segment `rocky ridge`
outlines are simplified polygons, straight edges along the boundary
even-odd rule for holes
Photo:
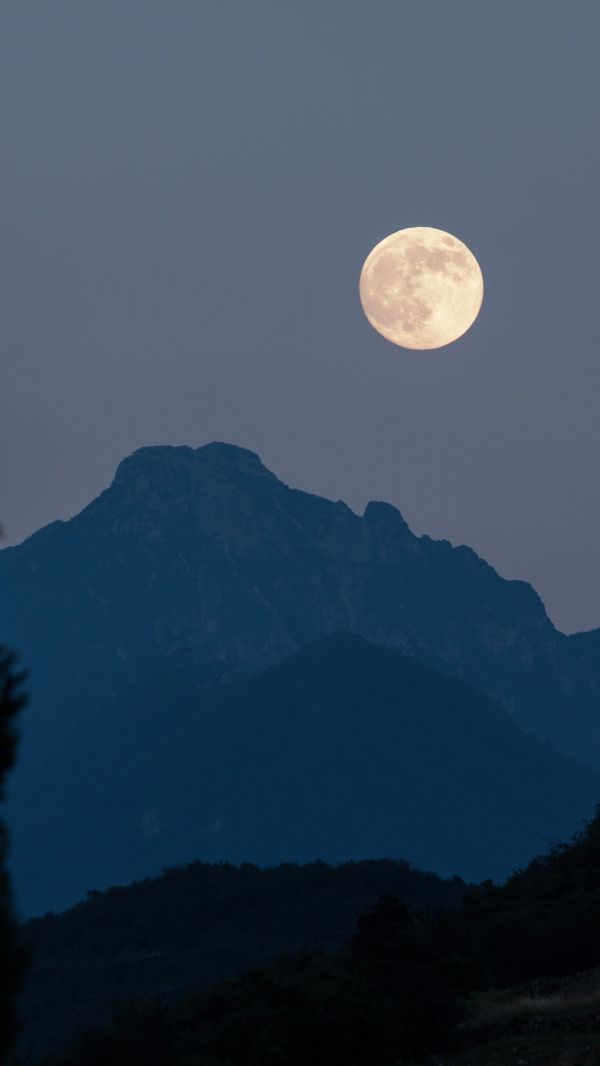
[[[168,656],[186,651],[221,680],[266,668],[310,641],[337,631],[346,631],[407,651],[439,670],[462,678],[501,701],[524,728],[575,757],[600,765],[600,631],[568,637],[554,629],[536,592],[525,582],[504,580],[469,548],[413,535],[397,508],[374,500],[360,517],[345,505],[290,488],[264,467],[253,451],[217,442],[203,447],[147,447],[122,461],[111,486],[71,521],[53,523],[20,545],[0,552],[0,634],[17,647],[32,670],[36,738],[57,737],[127,685],[136,684]]]

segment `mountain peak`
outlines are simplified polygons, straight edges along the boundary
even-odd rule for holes
[[[217,466],[234,468],[249,474],[268,477],[273,480],[277,480],[274,474],[265,467],[257,453],[249,449],[225,442],[214,441],[196,449],[194,454],[199,459]]]
[[[412,550],[418,550],[418,539],[412,532],[399,510],[389,503],[380,501],[370,501],[365,509],[363,518],[371,538],[376,545],[381,558],[391,561],[398,558],[408,547]]]
[[[116,533],[129,534],[146,545],[186,543],[185,552],[199,552],[202,537],[210,537],[214,548],[218,543],[220,551],[242,553],[263,548],[268,540],[270,518],[277,510],[279,501],[290,490],[263,465],[258,455],[247,449],[221,442],[214,442],[197,448],[186,446],[152,446],[140,448],[120,463],[111,486],[79,516],[78,521],[100,516],[111,536]]]
[[[409,526],[399,510],[393,505],[384,501],[377,501],[373,500],[368,503],[364,512],[364,519],[371,525],[385,525],[397,532],[404,531],[410,532]]]
[[[209,470],[218,475],[253,475],[276,481],[276,476],[266,469],[257,454],[250,450],[223,442],[212,442],[196,449],[183,445],[179,446],[163,445],[141,447],[120,462],[113,483],[115,487],[129,484],[141,478],[143,483],[156,480],[168,480],[170,476],[177,476],[186,473],[192,476],[205,476]]]

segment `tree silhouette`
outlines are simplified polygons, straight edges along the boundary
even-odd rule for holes
[[[24,966],[24,953],[20,942],[19,929],[13,912],[10,882],[5,863],[8,843],[7,831],[4,823],[0,823],[0,1062],[5,1062],[12,1047],[18,1026],[15,1005],[15,1000]],[[21,690],[24,675],[16,670],[14,654],[0,646],[0,800],[4,800],[6,775],[15,762],[17,738],[14,726],[15,717],[25,702],[25,698]]]

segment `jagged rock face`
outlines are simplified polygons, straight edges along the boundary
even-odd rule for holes
[[[352,631],[374,641],[402,648],[441,670],[459,676],[500,699],[524,726],[580,757],[600,762],[592,740],[600,708],[600,631],[581,639],[564,637],[553,628],[537,595],[527,583],[504,580],[470,549],[413,535],[398,511],[387,503],[370,503],[361,518],[344,505],[288,488],[263,466],[254,452],[217,442],[201,448],[173,447],[142,448],[120,464],[113,484],[72,521],[54,523],[19,546],[0,552],[0,637],[18,647],[31,669],[36,738],[47,738],[90,713],[113,694],[151,674],[163,660],[184,650],[218,678],[262,670],[311,640],[339,630]]]

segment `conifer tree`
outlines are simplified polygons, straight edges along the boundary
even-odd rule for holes
[[[0,1063],[4,1063],[12,1049],[18,1026],[15,1005],[15,998],[19,988],[24,962],[24,955],[20,942],[18,925],[13,911],[10,881],[6,865],[8,838],[6,827],[2,821],[0,827]],[[15,717],[25,702],[21,687],[24,675],[16,670],[14,655],[0,646],[0,802],[5,798],[5,777],[15,761],[17,738],[14,726]]]

